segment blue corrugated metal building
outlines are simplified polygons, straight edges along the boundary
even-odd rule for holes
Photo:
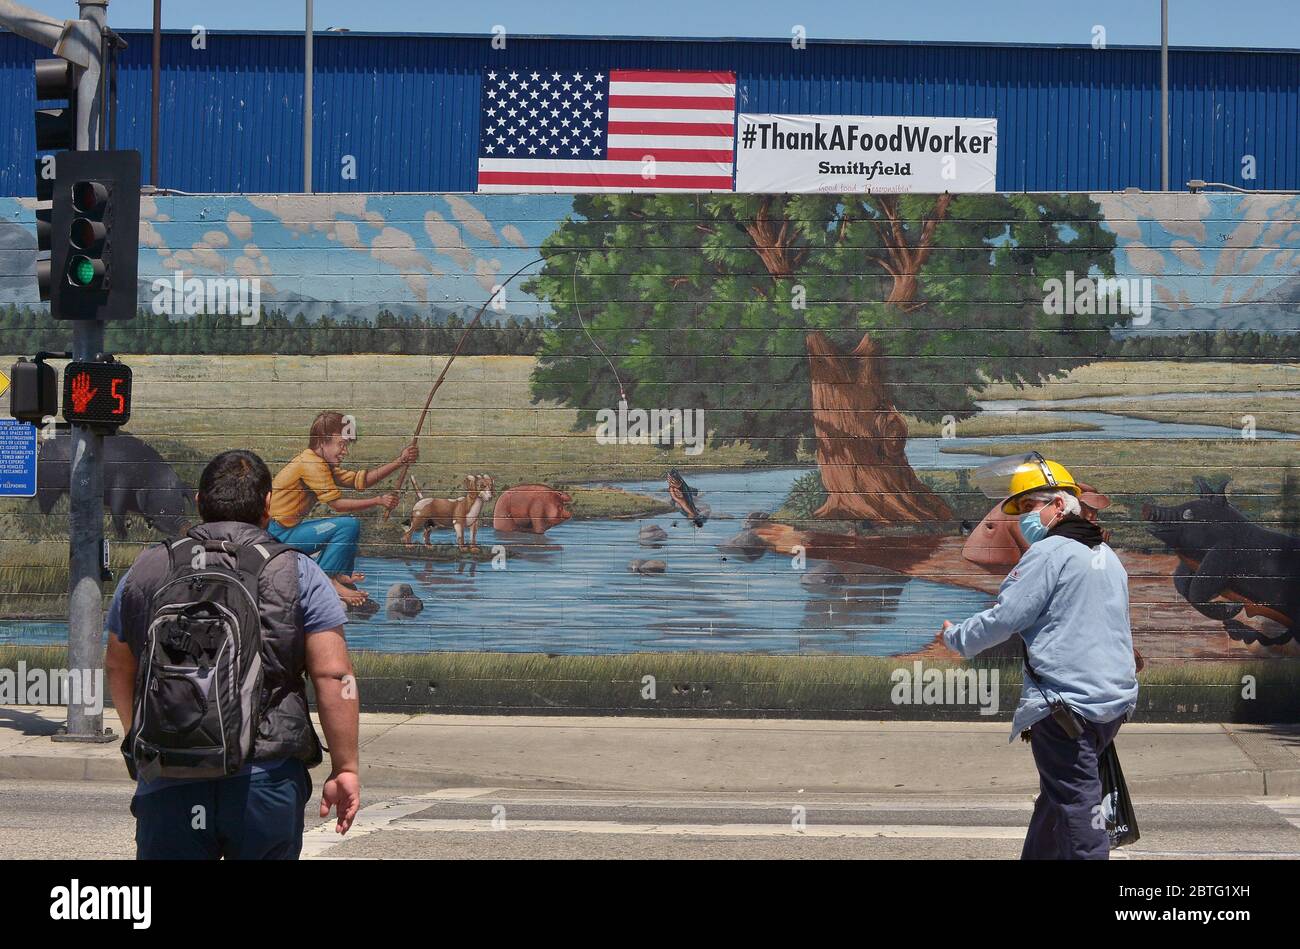
[[[314,184],[317,192],[474,191],[481,75],[493,67],[726,69],[736,72],[738,109],[757,112],[996,117],[999,124],[997,186],[1003,191],[1158,189],[1160,180],[1159,52],[1157,48],[810,41],[804,50],[793,49],[788,40],[510,37],[505,50],[493,50],[488,36],[319,33],[315,42]],[[209,32],[202,43],[188,32],[167,32],[162,43],[160,186],[191,192],[293,192],[302,188],[303,36],[290,33]],[[1300,51],[1175,49],[1170,52],[1171,185],[1178,190],[1192,177],[1257,189],[1300,190]],[[33,60],[49,53],[14,35],[0,33],[0,135],[0,196],[29,195],[33,192]],[[118,146],[149,153],[150,34],[128,30],[120,73]],[[1243,179],[1243,157],[1254,156],[1256,178]],[[343,177],[344,156],[355,158],[356,178]]]

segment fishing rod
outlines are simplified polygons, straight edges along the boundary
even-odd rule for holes
[[[435,395],[445,379],[452,364],[461,351],[470,333],[479,322],[486,310],[507,285],[531,266],[564,254],[579,254],[583,249],[569,248],[556,251],[548,255],[543,255],[524,264],[496,287],[461,334],[451,354],[429,392],[418,420],[411,443],[415,444],[420,436]],[[578,302],[576,277],[579,260],[575,257],[573,275],[573,301],[579,324],[589,340],[601,354],[609,365],[616,379],[622,400],[626,401],[625,391],[615,365],[591,334],[582,318]],[[403,465],[397,483],[397,494],[399,503],[409,476],[410,462]],[[382,520],[387,521],[391,515],[391,510],[386,509]]]

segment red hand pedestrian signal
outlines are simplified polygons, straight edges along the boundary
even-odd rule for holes
[[[90,402],[99,389],[92,388],[89,374],[85,372],[76,373],[72,383],[71,392],[74,413],[80,414],[85,413]]]
[[[74,362],[67,366],[64,377],[63,416],[68,422],[104,429],[115,429],[129,420],[132,374],[128,366],[115,362]]]

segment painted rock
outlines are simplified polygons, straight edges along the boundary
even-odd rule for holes
[[[380,608],[379,604],[373,598],[369,598],[358,605],[352,606],[350,605],[345,608],[349,616],[361,618],[367,618],[373,616],[379,612]]]
[[[668,533],[661,526],[654,524],[646,524],[641,527],[638,536],[638,542],[643,546],[658,546],[668,539]]]
[[[848,579],[843,569],[838,565],[832,562],[819,560],[809,566],[800,576],[800,584],[806,587],[819,587],[844,584]]]
[[[666,562],[662,560],[649,560],[635,559],[629,562],[628,567],[629,572],[644,574],[661,574],[666,572],[667,566]]]
[[[410,584],[401,582],[391,584],[388,590],[385,603],[386,614],[390,618],[412,618],[421,612],[424,607],[423,603],[415,594]]]
[[[736,556],[747,561],[753,561],[762,557],[767,551],[767,546],[753,530],[744,530],[729,539],[718,545],[718,550],[726,556]]]

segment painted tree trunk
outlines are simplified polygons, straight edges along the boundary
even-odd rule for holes
[[[884,359],[868,334],[849,355],[840,353],[822,332],[810,333],[805,340],[810,362],[811,392],[817,458],[822,482],[830,497],[815,513],[817,518],[894,523],[915,523],[954,519],[948,505],[916,476],[904,453],[908,432],[905,420],[893,405],[885,386]]]

